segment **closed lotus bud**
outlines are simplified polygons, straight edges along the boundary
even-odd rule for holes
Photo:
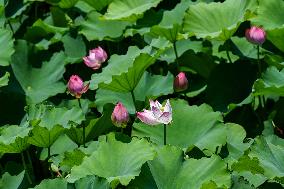
[[[258,45],[262,45],[265,41],[266,37],[266,33],[263,28],[258,27],[254,26],[252,27],[251,28],[246,30],[245,35],[247,40],[252,43]]]
[[[188,81],[184,72],[180,72],[176,77],[174,81],[174,89],[176,92],[180,92],[186,90],[188,87]]]
[[[123,105],[123,104],[119,102],[115,107],[111,116],[111,119],[113,123],[115,126],[125,128],[129,120],[129,114],[127,110]]]
[[[83,57],[84,62],[86,65],[94,70],[96,70],[100,68],[102,63],[106,61],[107,57],[108,57],[106,52],[100,47],[98,47],[89,51],[89,55],[85,57]]]
[[[88,90],[89,86],[89,84],[88,84],[84,86],[83,80],[77,75],[72,75],[69,80],[67,85],[68,89],[68,91],[69,91],[71,95],[75,96],[76,98],[80,98],[82,94],[86,92]]]

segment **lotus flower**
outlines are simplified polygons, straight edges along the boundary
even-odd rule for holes
[[[174,90],[177,92],[183,91],[187,89],[188,87],[188,81],[186,76],[184,72],[180,72],[176,77],[174,81]]]
[[[143,112],[137,112],[137,117],[143,122],[149,125],[165,124],[169,124],[172,120],[172,109],[169,101],[168,99],[164,107],[156,100],[155,102],[151,100],[150,99],[150,104],[151,110],[145,110],[144,108]]]
[[[247,40],[252,43],[258,45],[262,45],[264,42],[266,38],[266,33],[263,28],[258,27],[254,26],[252,27],[251,28],[246,30],[245,35]]]
[[[96,70],[100,68],[102,63],[106,61],[107,57],[108,57],[106,52],[100,47],[98,47],[89,51],[89,55],[85,57],[83,57],[84,62],[86,65],[94,70]]]
[[[77,75],[72,75],[69,80],[67,85],[68,89],[68,90],[72,96],[75,96],[76,98],[80,98],[82,94],[86,92],[87,91],[89,87],[89,82],[88,84],[84,86],[83,80]]]
[[[111,116],[111,119],[113,123],[115,126],[125,128],[127,124],[127,123],[129,120],[129,114],[127,110],[123,105],[123,104],[119,102],[115,107]]]

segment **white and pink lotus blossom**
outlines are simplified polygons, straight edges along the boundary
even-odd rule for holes
[[[89,82],[88,84],[84,86],[84,83],[82,79],[77,75],[72,75],[69,80],[67,85],[69,93],[73,96],[77,97],[75,98],[80,98],[82,94],[86,92],[89,88]]]
[[[149,125],[168,124],[172,121],[172,109],[169,100],[167,100],[165,106],[162,106],[156,99],[155,103],[153,100],[150,100],[150,110],[148,110],[144,109],[143,112],[137,112],[137,117],[143,122]]]
[[[96,70],[100,68],[102,63],[106,61],[107,57],[108,57],[106,52],[100,47],[100,46],[96,48],[89,51],[89,55],[84,57],[83,58],[84,62],[86,65],[94,70]]]

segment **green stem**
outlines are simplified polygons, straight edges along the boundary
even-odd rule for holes
[[[26,152],[29,164],[31,165],[32,174],[34,175],[34,170],[33,165],[29,151],[27,150]]]
[[[260,58],[260,48],[258,44],[257,47],[257,60],[259,75],[260,78],[261,76],[261,71],[262,73],[261,69]]]
[[[135,113],[137,111],[137,107],[135,101],[136,103],[135,94],[134,96],[134,91],[132,89],[131,94],[132,98],[135,109]]]
[[[165,123],[164,125],[164,145],[166,145],[166,129],[167,125]]]
[[[27,177],[29,184],[32,184],[32,181],[28,172],[27,166],[26,165],[24,156],[23,152],[19,153],[21,154],[22,163],[24,168],[26,172]]]
[[[175,60],[177,67],[177,71],[180,72],[179,62],[178,61],[178,56],[179,58],[177,51],[176,42],[177,41],[173,42],[173,46],[175,55]]]
[[[7,22],[13,34],[14,36],[15,34],[15,33],[10,21],[8,19]]]
[[[257,62],[258,66],[259,78],[261,77],[262,69],[261,70],[260,56],[260,47],[261,46],[257,45]],[[265,108],[266,101],[265,103],[265,97],[264,96],[260,96],[260,100],[262,100],[263,104],[263,106],[261,107]]]
[[[48,165],[52,178],[54,177],[53,172],[51,166],[51,162],[49,162],[51,155],[51,147],[50,146],[46,149],[48,150],[48,154],[47,161]]]
[[[85,130],[85,125],[83,122],[82,126],[83,130],[83,147],[86,148],[86,143],[85,145],[86,141],[86,137]],[[78,98],[78,101],[80,109],[83,111],[81,103],[80,98]]]
[[[231,64],[232,62],[232,61],[230,57],[228,49],[226,47],[226,54],[228,59]]]

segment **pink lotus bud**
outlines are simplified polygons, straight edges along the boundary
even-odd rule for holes
[[[129,120],[129,114],[127,110],[123,105],[123,104],[119,102],[115,107],[111,116],[111,119],[113,123],[115,126],[125,128],[127,124],[127,123]]]
[[[69,80],[67,86],[69,91],[71,95],[77,97],[75,98],[80,98],[82,94],[86,92],[87,91],[89,87],[89,82],[88,84],[84,86],[83,80],[77,75],[72,75]]]
[[[188,81],[184,72],[180,72],[176,77],[174,81],[174,90],[177,92],[183,91],[187,89],[188,87]]]
[[[266,33],[263,28],[258,27],[254,26],[252,27],[251,28],[246,30],[245,35],[247,40],[252,43],[258,45],[262,45],[264,42],[266,38]]]
[[[85,57],[83,57],[84,62],[86,65],[94,70],[96,70],[100,68],[102,63],[106,61],[107,57],[107,53],[100,47],[98,47],[89,51],[89,55]]]

